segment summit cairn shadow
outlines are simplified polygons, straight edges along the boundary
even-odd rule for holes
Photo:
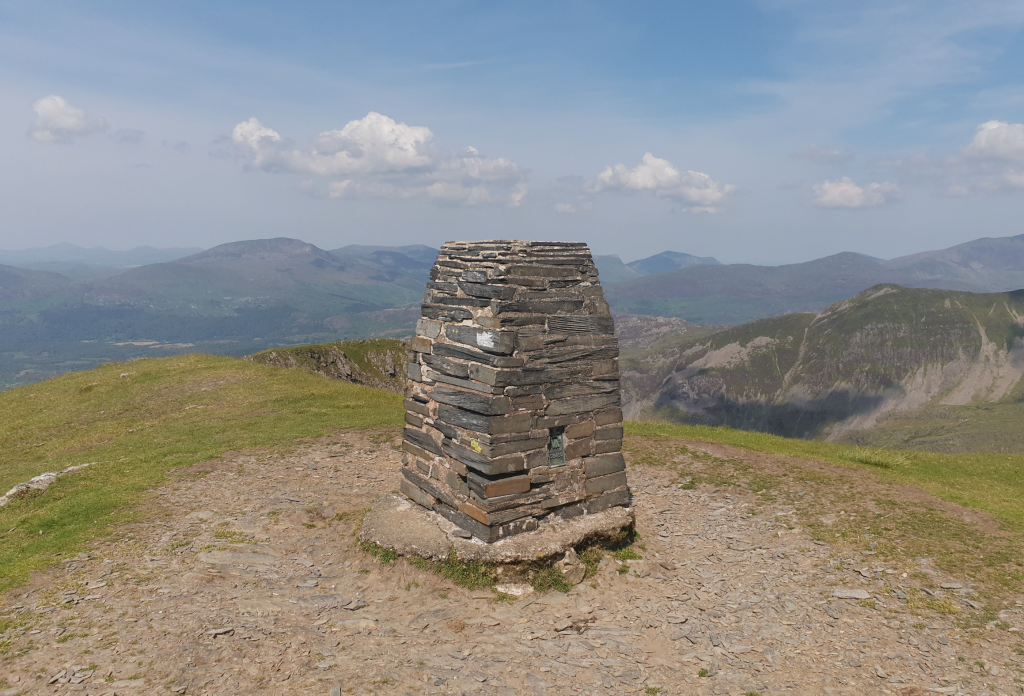
[[[613,321],[589,249],[582,242],[487,241],[445,243],[431,271],[409,362],[401,493],[452,522],[463,532],[487,543],[540,529],[543,525],[630,505],[623,455],[618,353]]]

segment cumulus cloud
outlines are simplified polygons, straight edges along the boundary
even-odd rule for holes
[[[726,196],[735,190],[734,186],[717,182],[705,173],[690,171],[682,172],[667,160],[659,158],[648,152],[643,157],[641,163],[631,169],[620,163],[606,168],[586,188],[593,193],[612,191],[637,192],[648,191],[659,197],[669,198],[696,204],[688,209],[693,212],[716,212],[715,204],[722,202]]]
[[[979,125],[975,136],[970,145],[964,148],[964,154],[969,157],[1016,162],[1024,163],[1024,123],[1018,123],[1012,124],[1007,122],[992,120]]]
[[[816,205],[820,207],[845,208],[861,208],[881,206],[890,201],[900,197],[900,191],[896,185],[888,182],[880,183],[871,183],[861,187],[848,177],[843,177],[836,181],[827,180],[822,183],[813,186]]]
[[[932,156],[927,152],[875,161],[876,165],[903,171],[905,176],[932,183],[939,195],[961,197],[981,193],[1017,193],[1024,189],[1024,123],[991,120],[977,125],[973,139],[954,156]]]
[[[1019,168],[1024,162],[1024,123],[1014,123],[992,120],[979,125],[971,143],[962,150],[961,157],[952,161],[955,168],[973,174],[973,187],[981,191],[1000,192],[1018,191],[1024,188],[1024,173]]]
[[[476,205],[488,203],[520,204],[527,191],[524,172],[509,159],[486,157],[470,146],[456,153],[438,147],[429,128],[400,123],[383,114],[370,112],[366,117],[348,122],[340,129],[321,132],[306,149],[297,147],[255,118],[236,124],[230,140],[249,168],[256,170],[305,174],[327,180],[325,194],[331,198],[399,197],[423,197],[454,205]],[[319,190],[314,180],[305,185],[312,191]]]
[[[559,213],[568,214],[572,214],[577,212],[576,206],[570,203],[558,203],[554,205],[554,210]]]
[[[108,126],[104,119],[87,113],[85,110],[71,105],[59,95],[50,95],[35,102],[32,107],[36,117],[28,136],[39,142],[48,143],[70,143],[74,138],[106,131]]]

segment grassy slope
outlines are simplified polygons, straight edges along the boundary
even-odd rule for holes
[[[850,432],[841,437],[840,441],[864,446],[966,453],[982,451],[1009,453],[1018,453],[1022,450],[1021,425],[1024,421],[1024,382],[1007,397],[998,403],[981,403],[962,406],[931,405],[921,410],[888,417],[871,429]]]
[[[776,436],[721,427],[689,426],[655,423],[627,423],[626,434],[633,437],[666,436],[721,443],[756,451],[818,460],[841,465],[875,469],[883,482],[912,485],[945,500],[989,513],[1015,532],[1024,532],[1024,456],[1000,454],[945,454],[915,451],[873,450],[848,445],[784,438]]]
[[[319,374],[326,368],[322,362],[334,352],[341,352],[351,363],[354,369],[350,381],[398,391],[404,391],[408,347],[399,339],[357,339],[349,341],[333,342],[264,350],[245,358],[257,363],[280,366],[293,366]],[[389,364],[396,369],[394,375],[388,374],[383,368]]]
[[[24,580],[28,572],[52,562],[54,554],[73,551],[137,505],[168,470],[215,458],[225,451],[275,446],[348,428],[365,428],[400,425],[403,415],[400,395],[320,377],[300,370],[284,370],[233,359],[197,354],[108,365],[0,393],[0,492],[43,472],[89,462],[99,464],[55,482],[45,495],[12,502],[0,510],[0,590]]]

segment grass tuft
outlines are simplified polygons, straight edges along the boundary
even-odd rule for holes
[[[373,542],[361,542],[360,547],[362,551],[371,555],[379,560],[382,564],[390,564],[397,560],[398,556],[397,552],[393,549],[387,548]]]
[[[614,552],[614,557],[618,560],[622,561],[637,560],[641,560],[642,556],[631,546],[621,548]]]
[[[572,589],[572,585],[566,580],[563,572],[557,567],[551,566],[537,571],[532,578],[532,585],[536,592],[547,592],[552,590],[567,593]]]
[[[592,546],[578,551],[578,556],[580,560],[584,565],[586,569],[585,575],[585,579],[592,577],[598,572],[599,565],[604,556],[604,552],[598,547]]]
[[[456,552],[452,549],[448,559],[433,565],[435,571],[458,586],[467,589],[473,590],[493,587],[496,581],[496,570],[493,564],[478,562],[468,562],[458,560]]]

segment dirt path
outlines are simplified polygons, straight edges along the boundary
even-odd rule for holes
[[[864,558],[835,559],[835,552],[789,521],[794,508],[787,503],[764,505],[751,492],[682,489],[670,468],[630,465],[644,560],[628,561],[628,572],[607,556],[596,574],[569,593],[529,594],[513,603],[496,601],[493,591],[466,591],[402,559],[388,565],[356,548],[352,526],[373,499],[398,487],[398,454],[385,436],[353,434],[317,441],[287,456],[237,454],[212,465],[178,473],[123,535],[96,544],[87,556],[67,561],[4,598],[0,618],[0,694],[545,694],[971,694],[1019,694],[1019,633],[1011,630],[957,628],[949,617],[914,609],[900,600],[915,580]],[[969,591],[937,589],[934,596],[968,606]],[[834,598],[837,589],[866,591],[868,600]],[[1016,608],[1001,615],[1014,628],[1024,626],[1024,616]]]

